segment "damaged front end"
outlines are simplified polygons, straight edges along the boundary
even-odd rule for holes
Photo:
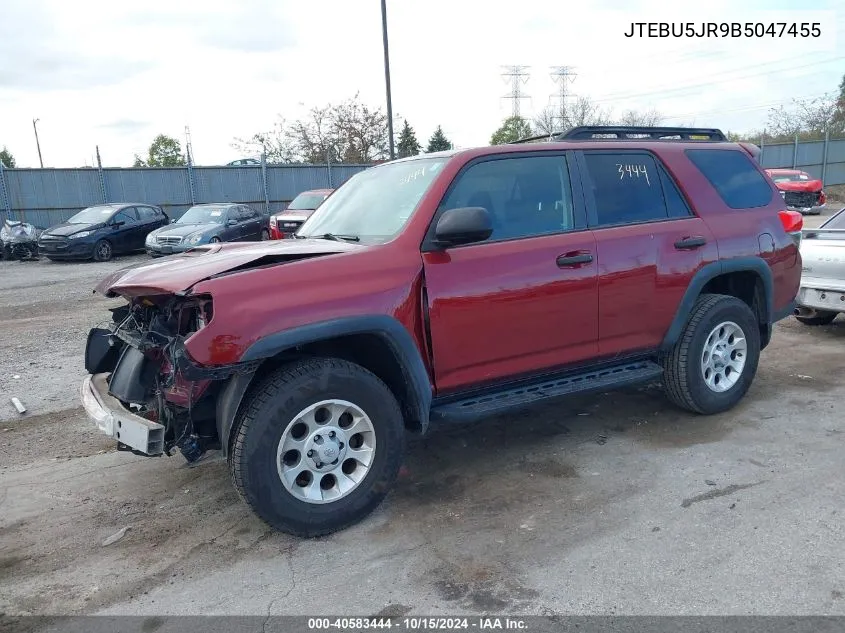
[[[107,327],[95,327],[89,332],[85,356],[85,366],[90,375],[83,384],[82,401],[89,415],[103,432],[117,439],[119,449],[145,455],[170,455],[177,448],[189,463],[198,460],[207,450],[221,448],[216,423],[216,397],[224,381],[235,373],[249,373],[255,370],[251,363],[208,368],[195,364],[185,350],[185,341],[208,324],[213,317],[213,302],[211,296],[188,296],[169,295],[158,297],[134,297],[125,305],[112,309],[112,323]]]

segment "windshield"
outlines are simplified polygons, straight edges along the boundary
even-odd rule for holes
[[[190,207],[175,223],[190,224],[222,224],[226,218],[226,207],[202,206]]]
[[[315,210],[325,199],[327,194],[300,194],[294,198],[294,199],[286,209],[287,210]]]
[[[75,224],[95,224],[105,222],[116,211],[117,207],[109,206],[97,206],[84,209],[67,220],[68,223]]]
[[[442,158],[431,158],[390,163],[357,173],[328,198],[297,232],[299,237],[319,237],[328,233],[343,236],[357,236],[363,241],[381,243],[387,241],[399,233],[410,217],[422,197],[448,159]]]
[[[804,173],[780,174],[776,173],[771,176],[774,182],[781,182],[804,181],[809,181],[810,177],[808,174]]]
[[[842,230],[845,229],[845,208],[843,208],[823,224],[822,227],[828,229],[838,229]]]

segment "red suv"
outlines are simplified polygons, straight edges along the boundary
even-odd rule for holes
[[[303,225],[293,240],[203,246],[159,262],[119,270],[100,283],[98,292],[127,301],[113,312],[114,326],[90,330],[81,400],[92,419],[124,449],[152,456],[178,449],[191,462],[211,448],[226,454],[235,487],[254,511],[274,528],[304,536],[322,535],[360,521],[380,503],[395,480],[404,456],[406,433],[426,433],[435,423],[472,421],[559,397],[661,380],[672,403],[699,414],[729,410],[748,392],[774,323],[792,313],[802,271],[798,247],[787,232],[801,229],[801,215],[784,210],[781,196],[746,147],[727,142],[718,130],[671,128],[577,128],[546,143],[526,143],[429,154],[391,162],[358,173],[334,193]]]
[[[270,216],[270,238],[275,240],[292,237],[293,235],[310,215],[314,212],[332,192],[332,189],[319,189],[302,192],[293,199],[286,209]]]

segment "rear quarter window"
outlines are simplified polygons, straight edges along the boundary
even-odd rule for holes
[[[767,206],[772,201],[773,193],[768,183],[747,154],[740,150],[688,149],[685,153],[691,161],[708,180],[728,207],[735,209],[747,209]]]

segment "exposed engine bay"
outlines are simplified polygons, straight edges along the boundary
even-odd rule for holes
[[[223,379],[249,367],[202,368],[192,363],[184,348],[184,342],[211,320],[213,313],[211,298],[168,296],[157,302],[149,298],[136,298],[125,305],[112,309],[112,323],[108,326],[90,330],[86,352],[86,369],[92,374],[108,373],[108,393],[119,401],[127,411],[164,426],[164,453],[170,455],[177,448],[189,463],[196,461],[209,449],[220,448],[215,418],[216,396]],[[140,453],[119,442],[119,449]]]

